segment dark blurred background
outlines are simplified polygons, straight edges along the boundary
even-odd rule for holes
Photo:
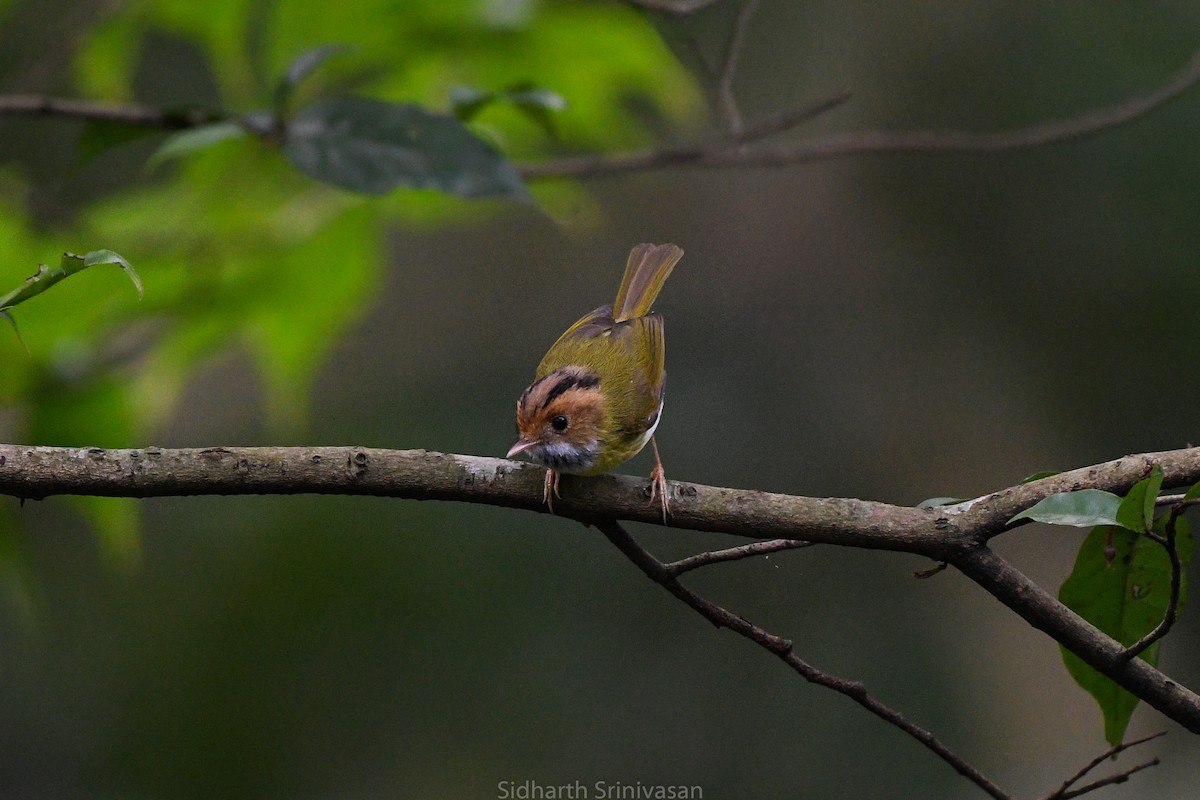
[[[273,417],[268,382],[249,345],[215,348],[183,376],[178,396],[140,445],[344,444],[501,455],[512,442],[512,406],[548,344],[582,312],[611,299],[632,243],[673,240],[687,252],[656,306],[667,317],[669,393],[658,438],[669,477],[696,482],[911,504],[932,496],[976,496],[1043,469],[1063,469],[1195,441],[1200,230],[1199,89],[1140,121],[1082,141],[999,155],[878,155],[772,169],[669,169],[585,180],[579,196],[550,212],[496,203],[460,217],[396,213],[387,224],[377,289],[316,367],[299,421]],[[839,696],[806,684],[765,652],[710,626],[645,578],[596,532],[554,517],[467,505],[332,497],[151,499],[137,504],[140,557],[115,568],[93,529],[69,502],[3,503],[14,532],[5,563],[22,588],[0,618],[0,796],[36,798],[496,798],[500,781],[700,784],[705,798],[980,797],[981,793],[914,742]],[[847,91],[847,103],[790,136],[879,128],[997,130],[1079,114],[1160,85],[1200,47],[1200,10],[1192,3],[832,3],[764,2],[750,25],[735,87],[748,120]],[[867,686],[1018,796],[1044,795],[1105,747],[1099,710],[1063,671],[1057,646],[952,570],[922,582],[911,574],[931,565],[908,556],[821,547],[700,571],[688,585],[795,643],[802,658]],[[150,178],[138,171],[149,147],[136,145],[76,169],[70,125],[17,119],[0,123],[0,159],[27,179],[28,194],[6,199],[41,230],[72,230],[90,203]],[[71,93],[71,67],[54,59],[55,19],[69,8],[80,36],[151,4],[55,4],[2,3],[0,89]],[[134,93],[145,102],[217,101],[211,64],[179,31],[160,30],[141,41]],[[1194,796],[1197,738],[1143,706],[1134,714],[1130,737],[1165,729],[1169,735],[1114,766],[1157,755],[1165,762],[1104,797]],[[996,549],[1053,592],[1069,571],[1084,532],[1030,525],[1002,538]],[[736,2],[682,19],[655,19],[677,54],[718,59]],[[1181,684],[1200,686],[1198,622],[1187,612],[1163,649],[1162,668]],[[682,556],[728,540],[648,527],[634,531],[658,556]],[[676,141],[706,135],[702,110],[663,124]],[[4,440],[22,439],[29,410],[15,404],[0,416]],[[99,243],[137,261],[138,250],[112,238]],[[22,324],[51,335],[31,304]],[[510,3],[534,15],[566,4]],[[646,454],[621,471],[648,473]]]

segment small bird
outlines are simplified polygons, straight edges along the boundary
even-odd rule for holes
[[[558,496],[559,474],[594,475],[610,471],[640,452],[648,441],[652,443],[656,462],[651,477],[651,501],[659,496],[665,524],[669,509],[666,478],[653,436],[661,417],[665,379],[665,349],[663,317],[649,310],[684,251],[674,244],[639,244],[632,249],[614,304],[598,308],[578,320],[551,347],[537,368],[534,381],[517,400],[516,417],[518,437],[506,456],[521,454],[547,467],[542,499],[553,512],[551,495]]]

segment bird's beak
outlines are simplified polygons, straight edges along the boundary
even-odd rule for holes
[[[519,454],[536,445],[536,441],[531,439],[522,437],[510,448],[506,456],[507,458],[511,458],[514,456]]]

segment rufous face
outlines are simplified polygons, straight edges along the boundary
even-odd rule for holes
[[[589,468],[595,461],[600,448],[600,438],[605,410],[605,398],[601,391],[599,375],[582,367],[565,367],[554,371],[529,386],[517,402],[517,427],[519,438],[507,456],[522,453],[552,469],[568,473]]]

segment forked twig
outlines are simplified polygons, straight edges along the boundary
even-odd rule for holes
[[[1136,740],[1114,745],[1090,761],[1052,793],[1046,796],[1043,800],[1067,800],[1102,787],[1126,782],[1132,774],[1161,763],[1157,757],[1075,789],[1071,788],[1097,767],[1117,754],[1165,735],[1165,730]]]
[[[912,722],[871,695],[863,684],[827,673],[808,663],[795,654],[791,641],[762,629],[740,616],[703,598],[681,584],[668,568],[645,549],[614,519],[593,523],[619,550],[650,578],[719,628],[727,628],[766,649],[781,659],[806,680],[843,694],[876,716],[911,736],[990,796],[999,800],[1012,800],[1010,796],[973,766],[952,751],[929,731]]]

